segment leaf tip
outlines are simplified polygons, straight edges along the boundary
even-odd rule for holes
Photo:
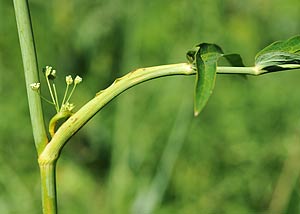
[[[197,117],[198,116],[200,112],[196,110],[194,112],[194,116]]]

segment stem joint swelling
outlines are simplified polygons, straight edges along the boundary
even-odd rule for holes
[[[44,166],[55,163],[58,159],[59,155],[59,153],[57,153],[45,154],[44,152],[40,154],[38,158],[38,162],[39,166]]]

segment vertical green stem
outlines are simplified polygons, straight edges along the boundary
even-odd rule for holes
[[[31,121],[33,133],[35,144],[38,154],[40,154],[46,146],[48,141],[45,127],[41,103],[41,99],[38,94],[31,90],[29,85],[35,82],[39,82],[38,70],[38,66],[36,52],[31,21],[30,17],[30,13],[27,0],[13,0],[18,31],[21,49],[24,71],[25,75],[26,87],[28,99]]]
[[[46,214],[55,214],[57,213],[56,184],[56,177],[55,173],[56,169],[56,161],[52,161],[54,162],[46,163],[39,163],[40,169],[41,181],[42,193],[43,213]]]
[[[32,27],[29,8],[28,4],[28,0],[14,0],[15,15],[16,17],[18,32],[20,43],[22,56],[27,92],[30,114],[34,138],[36,148],[39,156],[42,153],[48,142],[48,140],[44,123],[43,113],[41,103],[41,99],[39,95],[33,91],[31,89],[29,85],[35,82],[39,82],[38,67],[37,58]],[[56,161],[45,163],[40,163],[40,168],[42,188],[43,214],[53,214],[57,213],[56,200],[56,192],[55,171]]]

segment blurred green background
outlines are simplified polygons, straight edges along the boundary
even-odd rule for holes
[[[300,213],[300,188],[299,184],[300,158],[300,98],[299,89],[300,71],[289,71],[244,79],[236,75],[218,75],[214,93],[207,106],[198,118],[193,118],[193,100],[194,78],[181,76],[164,78],[148,82],[131,89],[114,100],[92,119],[66,146],[58,163],[57,177],[59,207],[60,213],[114,213],[153,214],[184,213],[225,214]],[[233,0],[130,0],[95,0],[91,1],[79,0],[31,0],[30,5],[40,68],[50,64],[58,70],[57,87],[61,89],[59,93],[64,93],[64,77],[68,74],[83,76],[83,82],[77,89],[72,100],[78,108],[94,96],[96,92],[109,86],[114,79],[136,68],[157,65],[185,62],[185,52],[199,42],[211,42],[219,44],[228,53],[240,53],[248,66],[253,64],[255,53],[275,40],[285,39],[300,33],[300,0],[253,0],[249,1]],[[29,117],[21,58],[12,1],[0,0],[0,110],[1,114],[0,131],[0,214],[26,213],[35,214],[41,213],[40,181]],[[44,102],[46,121],[55,113],[54,109]],[[43,94],[48,96],[45,86]]]

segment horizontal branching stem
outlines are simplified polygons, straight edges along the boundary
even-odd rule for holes
[[[50,142],[39,157],[39,162],[44,164],[50,162],[57,159],[60,151],[68,139],[76,132],[103,107],[114,98],[129,88],[133,86],[146,81],[152,79],[165,76],[178,75],[192,75],[196,73],[189,64],[185,63],[181,63],[179,64],[165,65],[146,68],[141,68],[131,72],[121,78],[116,79],[111,86],[106,89],[99,92],[97,94],[94,98],[87,103],[60,126]]]
[[[180,64],[175,64],[158,66],[145,68],[141,68],[133,71],[122,77],[115,80],[112,85],[105,89],[97,93],[97,95],[74,114],[66,121],[62,124],[54,135],[50,143],[46,147],[42,153],[39,157],[40,164],[43,163],[52,162],[57,159],[62,148],[69,138],[75,133],[102,108],[114,98],[126,90],[140,83],[153,79],[166,76],[179,75],[193,75],[197,73],[190,64],[184,63],[178,63]],[[218,67],[217,70],[218,73],[230,74],[238,74],[259,75],[266,72],[264,71],[260,71],[261,73],[254,67]]]
[[[217,73],[222,74],[238,74],[255,75],[259,75],[265,72],[257,70],[255,67],[217,67]]]

